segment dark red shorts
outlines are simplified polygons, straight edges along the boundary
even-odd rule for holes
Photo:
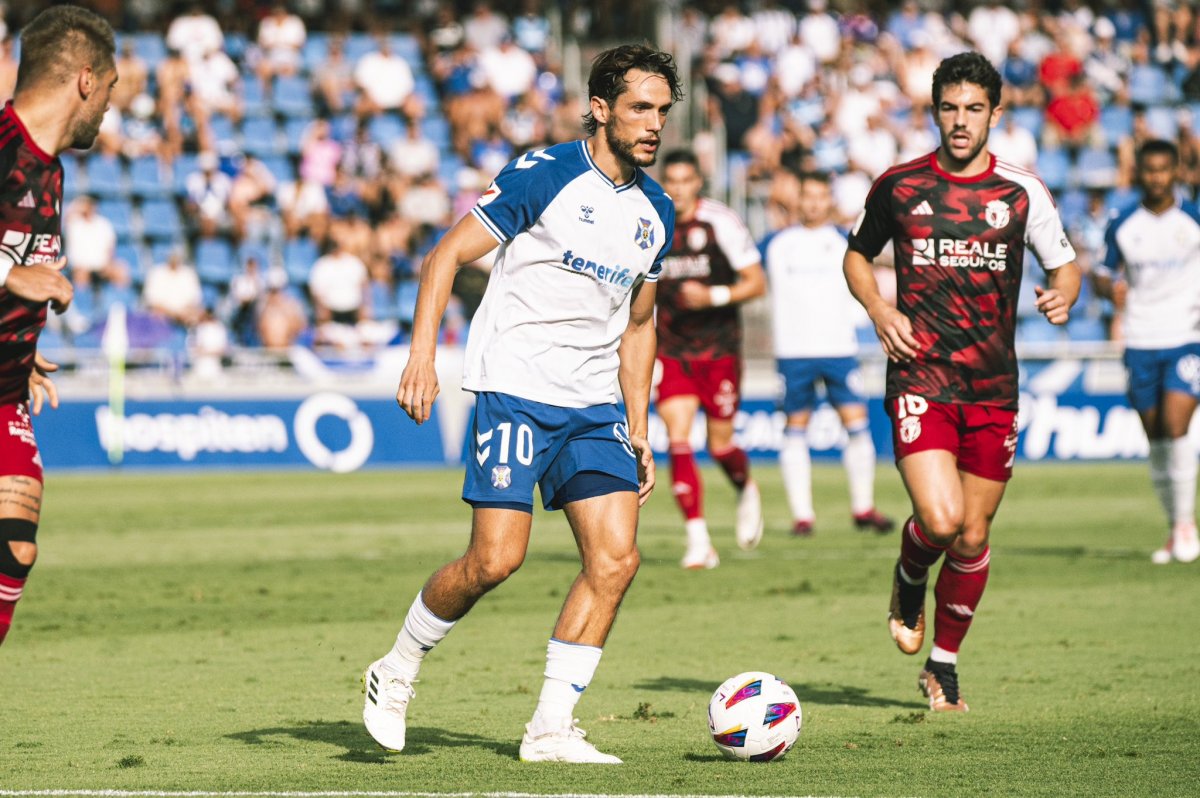
[[[907,455],[933,449],[947,450],[956,456],[958,470],[991,480],[1005,482],[1011,478],[1017,440],[1017,413],[1013,410],[981,405],[932,402],[918,396],[906,394],[886,399],[885,403],[892,425],[894,449],[897,463]]]
[[[693,359],[683,360],[659,356],[658,361],[661,367],[661,379],[658,385],[658,402],[677,396],[697,396],[707,416],[716,419],[732,419],[738,408],[740,397],[741,359],[736,356],[728,356],[712,359]]]
[[[26,476],[43,482],[43,466],[31,422],[27,404],[0,404],[0,476]]]

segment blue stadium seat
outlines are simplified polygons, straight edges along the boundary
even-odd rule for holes
[[[170,187],[168,182],[163,179],[165,171],[156,156],[144,156],[132,160],[130,164],[130,187],[133,194],[138,197],[166,198],[170,193]]]
[[[195,264],[198,275],[202,282],[217,285],[227,285],[236,272],[237,266],[232,248],[229,242],[222,238],[206,238],[198,241],[195,250]]]
[[[296,179],[296,173],[291,161],[287,156],[280,155],[261,158],[263,163],[279,183],[283,183],[292,181]]]
[[[369,53],[374,52],[378,49],[377,42],[374,36],[363,33],[352,33],[346,38],[344,51],[347,61],[353,64],[357,62],[360,58]]]
[[[118,244],[115,254],[116,259],[123,262],[127,266],[132,282],[140,286],[144,280],[146,270],[145,255],[141,248],[130,242]]]
[[[1133,65],[1128,75],[1129,96],[1131,103],[1149,106],[1159,105],[1168,102],[1172,93],[1172,87],[1164,71],[1156,66],[1147,64]]]
[[[302,285],[306,284],[311,267],[320,255],[317,245],[310,239],[305,237],[288,240],[285,244],[283,252],[284,266],[291,283],[297,285]]]
[[[267,100],[262,81],[256,74],[245,74],[242,78],[242,89],[241,93],[244,111],[247,117],[252,117],[269,115],[272,110]]]
[[[372,318],[379,320],[395,320],[398,316],[395,291],[389,285],[379,282],[371,281],[369,295]]]
[[[1150,107],[1146,111],[1146,122],[1151,131],[1158,137],[1169,140],[1175,140],[1178,129],[1178,109],[1173,106],[1163,106]]]
[[[301,151],[301,144],[304,134],[312,122],[309,118],[289,118],[284,121],[283,131],[286,143],[286,152],[290,155],[299,155]]]
[[[1140,200],[1140,194],[1136,189],[1130,188],[1113,188],[1106,195],[1105,204],[1108,209],[1119,212],[1135,206]]]
[[[201,282],[202,298],[202,305],[206,308],[216,311],[220,306],[223,295],[222,286],[208,282]]]
[[[1036,171],[1049,189],[1054,192],[1059,192],[1066,188],[1070,174],[1070,161],[1065,151],[1060,149],[1043,148],[1038,155]]]
[[[371,118],[368,124],[368,133],[371,139],[386,150],[390,148],[393,142],[405,135],[405,126],[403,122],[398,116],[390,114],[381,114]]]
[[[302,50],[302,60],[305,71],[312,75],[318,70],[326,59],[328,51],[329,36],[326,32],[309,31]]]
[[[64,153],[60,157],[64,175],[64,191],[71,191],[77,194],[87,192],[86,174],[80,165],[79,158],[70,153]]]
[[[86,159],[85,166],[87,177],[87,183],[89,192],[99,197],[115,197],[122,196],[127,192],[120,162],[117,157],[97,154],[93,154]]]
[[[1078,189],[1071,189],[1055,198],[1058,204],[1060,215],[1066,228],[1071,229],[1087,214],[1088,206],[1088,197],[1086,192]]]
[[[259,159],[282,154],[286,151],[279,137],[279,131],[272,117],[249,117],[243,121],[242,131],[243,145],[241,150]]]
[[[271,257],[270,248],[264,244],[249,242],[245,242],[238,246],[236,257],[236,262],[239,268],[250,258],[254,258],[257,262],[259,267],[260,273],[265,273],[271,264]]]
[[[130,241],[133,235],[133,209],[128,200],[119,198],[100,200],[97,206],[97,212],[111,222],[119,242]]]
[[[313,116],[313,104],[311,86],[306,78],[299,76],[282,76],[276,76],[272,101],[274,109],[285,116],[307,118]]]
[[[165,59],[167,52],[164,37],[159,33],[139,33],[134,35],[134,53],[146,62],[150,74],[154,74],[156,68],[161,61]]]
[[[404,59],[415,71],[423,69],[424,63],[418,40],[412,34],[402,33],[394,33],[389,36],[389,41],[393,53]]]
[[[170,199],[148,199],[141,208],[143,234],[146,238],[154,240],[180,240],[183,236],[183,223],[174,200]]]
[[[217,150],[223,153],[231,152],[237,149],[237,134],[235,126],[230,118],[222,114],[211,114],[209,121],[210,128]]]
[[[1016,126],[1028,130],[1036,139],[1040,140],[1045,121],[1045,115],[1042,108],[1025,106],[1012,108],[1008,112],[1013,118]]]
[[[1104,188],[1112,185],[1116,182],[1117,172],[1117,160],[1112,151],[1107,148],[1089,148],[1080,152],[1076,162],[1076,182],[1080,185],[1087,188]]]
[[[332,138],[340,142],[347,142],[353,140],[357,126],[357,119],[351,114],[344,114],[333,117],[330,121],[330,134]]]
[[[166,263],[171,252],[182,245],[181,241],[175,240],[150,241],[149,251],[150,255],[149,266],[161,265]]]
[[[1019,286],[1017,309],[1018,320],[1037,316],[1038,312],[1034,304],[1036,300],[1035,286],[1038,285],[1038,279],[1032,275],[1028,265]]]
[[[186,183],[188,175],[198,170],[197,161],[199,156],[194,153],[183,153],[175,157],[172,168],[173,172],[173,192],[181,196],[186,193]]]
[[[1107,142],[1110,146],[1114,146],[1124,137],[1132,134],[1133,126],[1133,114],[1131,108],[1126,105],[1109,105],[1102,108],[1099,121]]]
[[[443,115],[432,115],[424,118],[421,122],[421,131],[424,137],[429,139],[441,149],[449,147],[451,142],[449,123]]]
[[[415,315],[418,282],[414,280],[405,280],[398,283],[396,298],[397,318],[406,325],[411,326]]]

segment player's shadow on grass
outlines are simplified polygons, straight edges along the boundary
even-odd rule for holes
[[[287,737],[304,742],[316,742],[342,747],[344,751],[331,757],[343,761],[370,764],[386,764],[394,761],[398,755],[386,752],[378,747],[360,723],[345,721],[306,721],[292,725],[250,730],[227,735],[228,739],[238,740],[248,745],[269,747],[280,744],[279,738]],[[498,755],[512,759],[517,758],[519,746],[516,742],[494,740],[475,735],[428,727],[409,727],[403,756],[422,755],[438,748],[473,747],[492,751]]]
[[[871,695],[863,688],[852,686],[840,686],[831,684],[819,685],[804,685],[789,682],[802,704],[831,705],[846,705],[868,707],[887,707],[920,708],[926,705],[922,702],[914,701],[900,701],[888,697]],[[644,680],[634,685],[636,690],[692,692],[709,695],[717,683],[700,680],[661,676],[655,679]]]

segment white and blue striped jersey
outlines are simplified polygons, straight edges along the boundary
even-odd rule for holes
[[[1156,215],[1140,204],[1114,217],[1107,227],[1101,270],[1112,275],[1123,265],[1128,288],[1124,325],[1125,345],[1133,349],[1165,349],[1200,341],[1200,211],[1192,202],[1184,202]]]
[[[761,245],[769,286],[775,356],[779,359],[854,356],[858,354],[856,327],[863,315],[860,307],[849,291],[842,268],[847,246],[846,234],[831,224],[811,228],[798,224],[783,229],[764,239]]]
[[[463,384],[466,390],[499,392],[555,406],[580,407],[616,402],[617,349],[628,323],[632,289],[642,281],[656,282],[673,237],[674,205],[657,183],[638,168],[629,182],[617,186],[592,160],[585,141],[575,141],[524,154],[504,168],[471,211],[500,244],[484,298],[471,324],[466,351]]]

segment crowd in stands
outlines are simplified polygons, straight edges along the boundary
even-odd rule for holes
[[[46,347],[95,345],[112,302],[135,309],[134,343],[190,350],[194,361],[212,364],[237,345],[285,351],[297,342],[357,351],[403,340],[414,310],[417,268],[428,247],[469,208],[503,164],[524,150],[581,137],[582,99],[565,91],[551,19],[540,2],[295,3],[230,2],[220,20],[196,3],[165,19],[157,2],[115,3],[120,81],[94,150],[63,158],[68,196],[63,232],[77,299],[66,319],[47,331]],[[685,5],[675,17],[672,46],[691,61],[707,129],[690,140],[707,160],[714,191],[738,181],[761,213],[746,209],[759,235],[788,221],[788,170],[831,171],[841,224],[856,218],[872,180],[891,165],[932,150],[938,141],[928,111],[932,71],[943,56],[978,48],[1003,71],[1008,112],[990,144],[999,156],[1038,172],[1055,195],[1086,269],[1097,254],[1108,213],[1134,200],[1131,157],[1141,141],[1158,137],[1178,142],[1188,191],[1200,181],[1200,157],[1193,120],[1200,107],[1200,20],[1186,3],[965,3],[907,0],[899,4],[758,1]],[[443,335],[460,341],[486,279],[483,269],[462,273]],[[1113,310],[1089,295],[1065,335],[1086,341],[1108,338]],[[1030,264],[1019,310],[1024,340],[1055,340],[1062,334],[1035,317],[1032,286],[1040,271]],[[18,54],[11,34],[0,49],[0,100],[10,97]]]

